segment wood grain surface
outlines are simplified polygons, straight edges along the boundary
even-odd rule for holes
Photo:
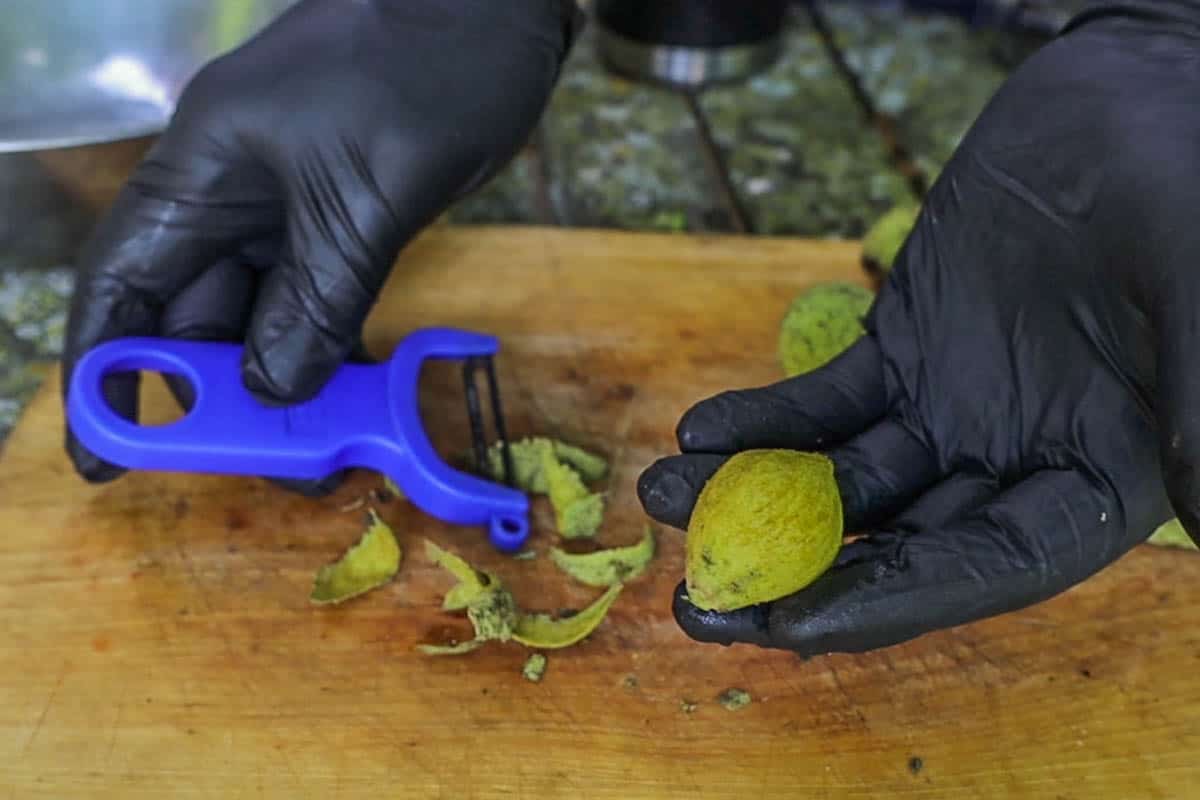
[[[331,498],[293,497],[258,479],[142,473],[97,487],[79,482],[64,455],[57,381],[51,380],[27,412],[0,460],[0,798],[229,798],[641,798],[1183,798],[1200,796],[1200,557],[1144,546],[1085,584],[1039,606],[873,653],[800,659],[785,653],[694,644],[673,623],[668,602],[682,571],[682,535],[659,528],[660,553],[650,573],[628,586],[597,633],[573,649],[552,653],[540,685],[521,678],[525,649],[495,644],[463,658],[430,659],[413,646],[469,627],[437,606],[449,580],[425,560],[420,543],[426,536],[499,573],[528,608],[582,607],[599,592],[567,581],[547,560],[513,561],[490,550],[481,531],[440,525],[399,500],[375,506],[397,532],[406,556],[393,583],[339,608],[310,606],[312,575],[361,534],[364,509],[346,510],[380,481],[359,472]],[[854,244],[654,236],[536,229],[436,228],[406,251],[369,323],[369,345],[380,357],[416,326],[455,324],[502,337],[501,379],[513,435],[553,434],[599,450],[613,460],[603,544],[632,543],[645,523],[633,489],[640,470],[673,447],[674,422],[691,403],[720,389],[775,381],[774,332],[789,299],[807,284],[828,279],[861,280]],[[466,443],[464,402],[453,370],[432,369],[421,389],[434,441]],[[541,553],[553,542],[545,501],[537,500],[532,546]],[[729,712],[714,699],[731,686],[751,692],[750,706]],[[162,391],[146,389],[150,416],[165,420],[171,407]]]

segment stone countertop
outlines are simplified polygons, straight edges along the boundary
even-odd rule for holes
[[[1011,51],[997,51],[995,33],[975,31],[949,18],[917,16],[887,5],[838,2],[794,10],[783,59],[745,84],[689,96],[624,81],[605,72],[596,59],[589,28],[572,54],[540,128],[527,147],[497,179],[449,211],[450,223],[552,224],[677,232],[715,232],[855,238],[895,200],[914,194],[936,172],[1012,65]],[[26,252],[46,253],[81,236],[77,212],[35,227],[0,227],[0,308],[0,444],[39,384],[35,368],[58,358],[73,277],[71,266],[32,266],[13,254],[16,239]],[[112,165],[60,160],[56,175],[73,170],[108,174],[117,184],[131,163],[128,148]],[[103,202],[85,192],[73,194],[73,203]],[[18,198],[9,190],[9,202],[37,205],[39,198]]]

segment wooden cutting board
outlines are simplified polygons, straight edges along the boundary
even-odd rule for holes
[[[29,409],[0,462],[0,797],[436,798],[843,797],[1184,798],[1200,794],[1200,557],[1142,547],[1089,582],[1037,607],[870,654],[800,659],[785,653],[694,644],[679,632],[669,612],[670,593],[681,575],[682,536],[663,529],[653,572],[627,587],[599,631],[577,648],[553,653],[540,685],[522,679],[523,647],[497,644],[462,658],[433,659],[414,653],[414,644],[469,627],[437,607],[449,581],[425,561],[420,542],[426,536],[501,574],[527,608],[581,607],[599,592],[568,583],[547,560],[513,561],[491,551],[478,531],[440,525],[399,501],[377,506],[406,549],[402,569],[392,585],[344,606],[316,608],[307,601],[313,573],[359,537],[364,509],[343,510],[379,483],[374,475],[358,474],[333,497],[306,501],[252,479],[138,473],[99,488],[78,482],[62,452],[58,381],[51,381]],[[817,280],[861,280],[852,244],[671,237],[552,230],[436,228],[406,252],[370,322],[369,345],[378,356],[419,325],[455,325],[502,336],[501,378],[513,435],[553,434],[596,449],[613,459],[609,512],[600,541],[619,545],[637,540],[644,522],[633,488],[641,469],[672,448],[674,422],[691,403],[721,389],[776,380],[775,327],[793,294]],[[436,441],[466,441],[462,395],[454,372],[433,370],[421,391]],[[726,711],[713,698],[732,686],[752,693],[748,708]],[[550,545],[544,501],[536,502],[534,548]],[[149,393],[152,415],[161,418],[170,407],[161,392]]]

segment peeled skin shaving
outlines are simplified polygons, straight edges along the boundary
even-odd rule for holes
[[[459,556],[441,548],[428,539],[425,544],[426,555],[432,563],[443,568],[457,579],[458,583],[444,596],[442,610],[458,610],[466,608],[479,595],[498,582],[496,578],[485,572],[477,570]]]
[[[426,644],[418,645],[419,651],[432,655],[457,655],[471,652],[485,642],[513,640],[528,647],[540,649],[558,649],[568,647],[584,639],[598,627],[622,589],[622,584],[615,584],[583,611],[563,619],[556,619],[548,614],[526,612],[517,607],[512,595],[496,577],[474,568],[461,558],[427,541],[426,552],[430,560],[450,572],[459,582],[451,592],[459,591],[454,604],[443,601],[443,608],[452,605],[466,609],[475,631],[472,641],[446,645]]]
[[[473,639],[456,644],[446,645],[418,644],[417,649],[427,655],[462,655],[470,652],[481,646],[485,640]]]
[[[824,455],[787,450],[750,450],[731,457],[703,487],[691,516],[686,541],[686,592],[691,603],[701,609],[724,612],[778,599],[804,588],[830,567],[841,545],[843,530],[842,508],[832,462]]]
[[[322,566],[315,577],[309,600],[315,604],[336,604],[366,593],[390,581],[398,570],[401,558],[401,550],[390,527],[372,510],[369,514],[369,525],[359,541],[336,562]]]
[[[447,571],[459,581],[443,599],[443,610],[458,610],[465,608],[475,631],[475,640],[482,641],[494,640],[505,641],[510,640],[517,618],[517,609],[512,595],[496,577],[474,568],[462,558],[439,547],[431,541],[426,541],[426,553],[430,560]]]
[[[542,451],[549,446],[558,461],[573,468],[585,483],[593,483],[604,478],[607,472],[607,463],[600,457],[567,443],[543,437],[531,437],[509,443],[509,449],[513,467],[513,482],[516,487],[527,493],[545,495],[549,490],[543,470]],[[502,446],[496,442],[487,451],[487,471],[492,480],[502,481],[505,474]]]
[[[578,473],[568,465],[559,461],[552,447],[544,446],[542,450],[542,469],[546,482],[550,501],[554,510],[557,529],[560,535],[568,539],[593,537],[603,521],[604,499],[602,494],[589,492]]]
[[[563,619],[555,619],[548,614],[538,613],[524,613],[519,616],[512,638],[516,641],[527,646],[542,649],[558,649],[568,647],[581,641],[596,629],[623,589],[623,584],[614,584],[589,606],[577,614]]]
[[[589,586],[604,587],[634,579],[643,573],[655,555],[655,541],[652,529],[647,525],[642,540],[634,545],[605,549],[589,553],[577,554],[568,553],[557,547],[551,549],[550,556],[555,564],[573,578]]]

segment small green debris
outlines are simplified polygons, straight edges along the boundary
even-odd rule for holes
[[[720,694],[717,698],[718,703],[728,710],[733,711],[738,710],[748,705],[751,701],[751,697],[749,693],[744,690],[736,688],[730,688]]]
[[[533,653],[527,660],[524,665],[522,672],[524,678],[535,683],[540,682],[545,672],[547,665],[547,659],[545,655],[538,653]]]
[[[589,492],[578,472],[569,465],[560,461],[551,446],[542,446],[541,451],[542,467],[559,534],[568,539],[593,537],[599,528],[603,518],[604,498],[602,494]]]
[[[639,681],[636,675],[630,674],[623,679],[622,684],[624,688],[632,690],[639,687]]]
[[[367,500],[363,497],[359,497],[346,503],[338,509],[341,512],[345,513],[358,510],[366,506]]]
[[[680,701],[680,710],[685,714],[692,714],[697,710],[698,704],[693,701],[684,699]]]
[[[385,584],[392,579],[398,570],[402,554],[401,549],[391,528],[381,520],[374,510],[368,512],[368,526],[359,541],[336,562],[322,566],[315,577],[310,597],[312,603],[322,605],[340,603],[368,592]]]
[[[687,226],[687,217],[684,211],[667,211],[663,210],[655,214],[651,221],[651,226],[656,229],[671,232],[682,232],[686,230]]]
[[[608,474],[608,464],[603,458],[573,445],[543,436],[536,436],[509,443],[508,448],[513,463],[513,484],[522,491],[532,494],[547,494],[550,490],[542,469],[542,451],[547,447],[551,448],[556,458],[576,471],[585,483],[595,483]],[[486,470],[490,478],[497,481],[504,480],[504,452],[498,441],[488,449]]]
[[[1178,519],[1172,519],[1160,526],[1147,540],[1148,545],[1193,550],[1198,549]]]
[[[644,572],[655,554],[655,541],[652,528],[647,524],[643,539],[634,545],[605,549],[589,553],[577,554],[568,553],[557,547],[550,549],[551,558],[558,567],[575,579],[590,586],[603,587],[632,580]]]
[[[918,756],[914,756],[909,759],[908,764],[909,771],[914,775],[919,774],[923,768],[923,759]]]
[[[515,601],[511,593],[501,585],[497,583],[471,600],[467,606],[467,614],[475,630],[476,639],[506,641],[513,638],[519,614]]]
[[[533,550],[524,550],[514,555],[512,559],[516,560],[527,561],[536,559],[537,555],[537,552]]]
[[[458,643],[454,643],[447,645],[419,644],[416,648],[421,652],[428,655],[460,655],[468,653],[476,649],[485,642],[479,638]]]

